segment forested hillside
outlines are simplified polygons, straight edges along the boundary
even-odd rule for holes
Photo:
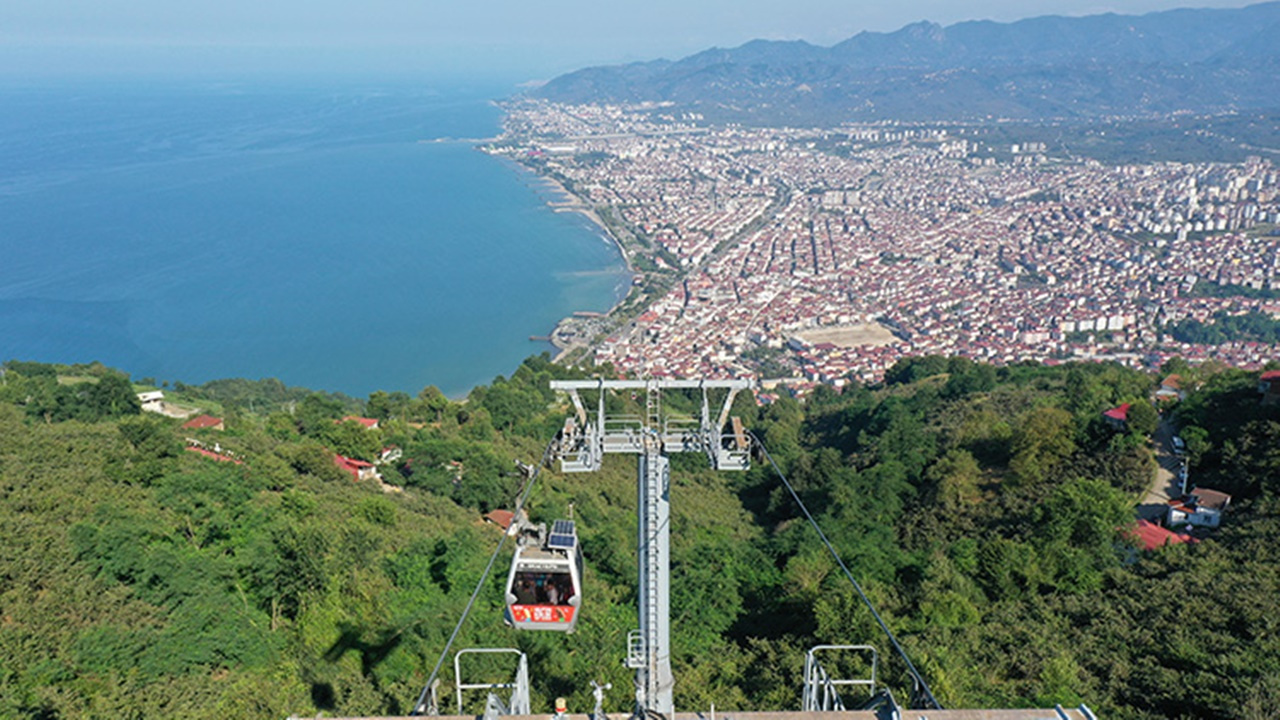
[[[521,483],[512,461],[535,462],[569,410],[548,388],[549,379],[585,376],[541,357],[455,403],[429,387],[417,396],[377,392],[363,402],[260,382],[232,381],[179,389],[179,397],[225,419],[225,431],[182,429],[182,421],[140,411],[127,376],[107,368],[8,363],[0,386],[0,717],[244,718],[408,713],[501,534],[482,514],[512,505]],[[900,362],[882,386],[816,390],[803,404],[786,397],[760,408],[743,395],[734,407],[787,474],[946,707],[1087,704],[1105,718],[1270,718],[1280,699],[1280,407],[1259,404],[1258,373],[1178,366],[1193,393],[1170,413],[1183,427],[1197,480],[1236,495],[1222,528],[1202,542],[1140,553],[1126,538],[1137,500],[1152,478],[1151,418],[1132,417],[1129,431],[1114,430],[1100,412],[1125,401],[1144,408],[1157,378],[1113,365],[990,366],[932,357]],[[818,642],[887,644],[765,461],[744,473],[714,473],[696,456],[673,457],[673,626],[677,708],[797,709],[804,649]],[[589,680],[614,683],[606,711],[628,711],[631,677],[620,661],[627,631],[635,626],[634,462],[610,456],[601,473],[570,475],[544,469],[528,507],[535,521],[563,517],[572,502],[588,567],[578,633],[517,633],[502,626],[501,577],[491,577],[456,647],[518,647],[529,654],[537,711],[562,694],[577,713],[590,709]],[[374,462],[392,445],[404,454],[378,468],[388,485],[355,479],[334,462],[334,453]],[[902,702],[908,678],[891,657],[880,670]],[[186,437],[217,447],[225,461],[185,450]],[[381,421],[375,430],[342,418],[355,412]]]
[[[712,48],[675,61],[661,60],[585,68],[559,76],[530,92],[536,97],[569,104],[666,103],[714,121],[771,126],[805,126],[876,121],[945,121],[987,119],[1077,119],[1151,115],[1244,113],[1275,107],[1278,56],[1273,38],[1280,21],[1280,5],[1271,1],[1238,8],[1187,8],[1137,15],[1099,14],[1080,17],[1040,16],[1009,23],[966,21],[945,27],[921,21],[888,33],[865,31],[827,48],[798,40],[755,40],[734,48]]]

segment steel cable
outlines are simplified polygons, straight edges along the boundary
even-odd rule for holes
[[[504,531],[477,584],[466,605],[418,699],[411,714],[415,716],[422,715],[427,711],[426,700],[455,640],[468,617],[509,536],[508,532]],[[547,446],[539,463],[528,478],[514,509],[513,522],[518,522],[523,508],[543,466],[547,465],[552,455],[556,440],[552,440]]]
[[[924,699],[931,705],[931,709],[942,709],[933,695],[927,683],[911,661],[888,626],[874,607],[866,594],[795,490],[763,443],[754,432],[749,432],[752,439],[772,467],[842,571],[872,614],[875,620],[887,637],[895,651],[905,663],[912,678],[922,691]]]

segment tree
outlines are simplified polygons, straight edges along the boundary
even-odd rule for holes
[[[1161,374],[1167,376],[1167,375],[1176,374],[1185,379],[1191,379],[1193,370],[1190,364],[1183,358],[1179,356],[1174,356],[1165,361],[1160,367]]]
[[[174,435],[170,425],[160,418],[154,417],[135,416],[122,419],[117,426],[118,432],[126,439],[139,455],[148,458],[163,458],[176,456],[181,452],[182,446]]]
[[[118,373],[107,373],[88,389],[86,402],[91,416],[96,419],[121,417],[128,415],[136,415],[141,412],[141,406],[127,377]]]
[[[317,393],[313,393],[305,398],[298,406],[295,415],[296,421],[301,432],[305,435],[314,436],[323,430],[331,426],[333,420],[339,419],[343,413],[343,405],[339,400]]]
[[[981,469],[974,457],[966,450],[956,448],[949,451],[930,468],[927,475],[935,484],[935,491],[938,501],[950,512],[980,500],[979,485],[981,478]]]
[[[450,401],[435,385],[426,386],[419,394],[417,398],[426,414],[433,422],[440,422],[444,411],[449,407]]]
[[[946,358],[936,355],[903,358],[895,362],[885,373],[885,384],[892,385],[910,383],[947,372],[948,368],[948,362]]]
[[[332,450],[343,455],[367,461],[375,460],[382,448],[382,432],[377,429],[370,429],[352,419],[344,422],[330,422],[326,425],[322,425],[317,435]]]
[[[1159,415],[1152,405],[1148,402],[1140,400],[1130,404],[1126,419],[1126,425],[1129,432],[1145,437],[1152,435],[1155,431],[1159,423]]]
[[[1070,455],[1075,449],[1073,438],[1074,427],[1071,415],[1062,409],[1051,407],[1039,407],[1027,413],[1015,429],[1010,467],[1021,484],[1030,484],[1042,481],[1056,468],[1060,461]]]
[[[1212,444],[1210,440],[1208,431],[1196,425],[1187,425],[1181,429],[1179,435],[1184,440],[1188,462],[1193,466],[1198,465],[1202,457],[1212,449]]]

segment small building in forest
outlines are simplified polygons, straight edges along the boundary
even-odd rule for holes
[[[1196,488],[1183,498],[1168,501],[1167,524],[1171,526],[1181,524],[1186,524],[1197,527],[1219,528],[1222,515],[1231,502],[1231,496],[1223,492],[1207,488]]]
[[[1114,429],[1123,431],[1126,427],[1130,407],[1131,403],[1125,403],[1102,413],[1104,418]]]
[[[1167,402],[1183,400],[1186,395],[1183,378],[1177,374],[1170,374],[1161,381],[1159,389],[1155,392],[1155,397],[1158,402]]]
[[[1151,551],[1168,546],[1186,543],[1195,543],[1196,539],[1186,534],[1174,532],[1144,519],[1140,519],[1134,528],[1129,532],[1129,536],[1136,542],[1141,549]]]
[[[1280,371],[1273,370],[1262,373],[1258,386],[1258,391],[1262,396],[1262,404],[1267,405],[1280,404]]]
[[[190,419],[182,425],[182,429],[195,429],[193,430],[207,429],[221,431],[225,430],[224,420],[207,414],[203,414],[195,418]]]
[[[154,412],[159,413],[163,412],[164,400],[164,392],[157,390],[139,393],[137,393],[137,398],[143,411]]]
[[[334,461],[337,466],[346,472],[352,475],[353,480],[357,481],[371,479],[381,479],[372,463],[354,458],[347,457],[340,454],[335,454]]]

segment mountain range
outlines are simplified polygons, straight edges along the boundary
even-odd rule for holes
[[[969,21],[946,26],[920,21],[890,33],[863,32],[828,48],[801,41],[754,40],[733,49],[709,49],[677,61],[660,60],[582,69],[558,77],[531,92],[534,96],[561,102],[668,102],[715,119],[762,123],[897,119],[902,120],[1092,118],[1110,116],[1146,116],[1183,111],[1215,113],[1280,107],[1280,2],[1268,2],[1235,9],[1179,9],[1136,16],[1111,13],[1081,17],[1044,16],[1008,23]]]

